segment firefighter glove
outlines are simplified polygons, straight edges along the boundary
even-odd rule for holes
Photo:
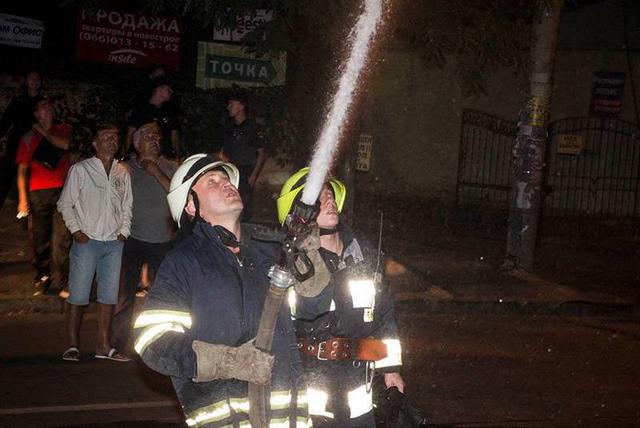
[[[233,347],[193,340],[192,347],[196,355],[197,367],[195,382],[206,382],[218,379],[226,379],[233,378],[265,386],[270,380],[274,360],[274,356],[255,347],[252,342],[248,342],[238,347]]]
[[[314,250],[318,250],[321,246],[320,239],[320,230],[318,226],[314,221],[308,225],[308,229],[305,237],[295,244],[298,249],[308,253]]]
[[[328,268],[318,250],[315,249],[306,253],[313,266],[315,273],[308,279],[302,282],[297,282],[294,286],[295,291],[302,297],[315,297],[321,293],[323,289],[327,286],[331,278],[331,274]],[[305,267],[301,261],[295,260],[296,266],[299,270],[303,271]]]

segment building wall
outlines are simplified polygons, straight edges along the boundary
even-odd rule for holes
[[[421,193],[425,196],[452,200],[455,191],[460,138],[461,115],[464,108],[477,109],[508,120],[517,121],[519,110],[528,90],[527,77],[506,69],[497,71],[488,82],[487,94],[463,99],[454,66],[450,64],[440,70],[427,69],[414,52],[390,51],[375,65],[376,71],[367,85],[367,93],[362,112],[361,132],[373,135],[373,149],[371,171],[360,173],[357,180],[368,184],[382,177],[390,178],[395,187]],[[626,72],[622,118],[635,123],[636,117],[630,81],[634,77],[636,86],[640,91],[640,54],[631,53],[631,62],[634,72],[629,73],[624,46],[624,39],[618,17],[622,16],[622,2],[614,1],[594,5],[565,14],[563,18],[554,79],[551,120],[574,116],[587,116],[589,112],[594,71]]]

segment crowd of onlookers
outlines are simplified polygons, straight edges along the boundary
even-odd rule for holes
[[[1,151],[0,168],[0,208],[15,183],[17,190],[17,218],[28,218],[30,240],[33,248],[34,294],[53,293],[66,300],[68,349],[63,354],[64,360],[79,360],[78,337],[84,308],[94,295],[97,305],[98,335],[95,357],[121,361],[130,361],[122,351],[127,347],[136,295],[144,296],[144,286],[152,283],[155,272],[172,244],[176,228],[171,218],[166,198],[171,178],[186,153],[180,137],[179,108],[172,99],[173,91],[163,66],[157,66],[150,72],[148,81],[135,96],[127,116],[126,124],[101,123],[96,126],[92,139],[93,156],[82,160],[76,153],[71,126],[56,119],[54,104],[41,93],[42,79],[38,71],[29,71],[25,77],[24,93],[13,98],[0,122]],[[238,90],[226,100],[229,120],[224,129],[223,146],[213,154],[221,159],[235,163],[240,171],[240,191],[245,203],[245,221],[251,214],[251,193],[265,161],[264,138],[260,128],[248,114],[247,92]]]

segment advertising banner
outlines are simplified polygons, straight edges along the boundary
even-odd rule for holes
[[[590,110],[591,116],[610,117],[618,117],[622,109],[623,92],[625,83],[625,72],[595,72],[594,76]]]
[[[255,15],[245,15],[236,17],[236,21],[233,28],[223,28],[215,27],[213,33],[213,40],[220,41],[229,41],[236,42],[241,41],[244,36],[264,23],[273,20],[273,12],[271,11],[261,9],[256,11]]]
[[[0,44],[21,47],[39,49],[41,48],[42,38],[44,31],[44,27],[43,22],[38,20],[0,13]]]
[[[78,14],[76,37],[76,61],[87,61],[140,68],[148,68],[155,64],[163,64],[170,69],[178,69],[180,61],[181,46],[182,24],[178,18],[135,13],[131,13],[99,9],[94,16],[82,8]]]
[[[196,86],[205,89],[237,86],[252,87],[279,86],[285,84],[286,70],[286,53],[283,52],[276,56],[269,56],[257,57],[253,54],[248,52],[242,46],[216,43],[198,42],[198,59],[196,71]]]

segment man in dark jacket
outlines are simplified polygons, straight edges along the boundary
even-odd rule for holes
[[[36,120],[33,113],[36,103],[42,99],[41,94],[41,77],[38,71],[29,71],[25,77],[25,84],[24,93],[12,99],[0,122],[0,208],[2,208],[5,200],[13,185],[16,178],[17,168],[15,161],[17,151],[20,138],[29,131]]]
[[[251,342],[256,336],[266,292],[269,286],[268,269],[275,263],[279,250],[277,246],[252,240],[247,230],[242,229],[239,221],[243,206],[238,190],[239,174],[235,166],[202,154],[191,156],[178,168],[171,181],[168,203],[173,217],[180,227],[179,235],[180,241],[166,256],[159,269],[143,310],[134,324],[136,335],[135,348],[147,365],[156,371],[170,376],[190,426],[249,426],[248,382],[268,386],[270,426],[295,427],[308,426],[306,391],[300,385],[301,363],[288,306],[283,307],[276,325],[271,354],[259,350]]]
[[[319,212],[316,221],[320,231],[320,255],[331,273],[328,285],[315,295],[302,295],[290,289],[290,304],[295,322],[299,348],[302,354],[310,413],[314,427],[375,427],[372,402],[371,382],[375,372],[383,373],[386,388],[396,387],[403,393],[405,383],[399,373],[401,363],[401,348],[395,321],[392,297],[381,279],[379,258],[375,251],[362,245],[347,226],[340,224],[340,212],[344,203],[346,193],[344,184],[332,177],[321,191],[319,198]],[[284,222],[293,205],[300,197],[305,186],[308,168],[304,168],[292,176],[284,185],[277,202],[280,222]]]
[[[243,220],[249,222],[252,211],[252,196],[257,180],[266,161],[264,130],[248,112],[248,95],[242,90],[238,89],[228,98],[227,109],[230,120],[224,130],[223,145],[218,155],[223,160],[237,165],[241,176],[239,186],[244,205]]]

